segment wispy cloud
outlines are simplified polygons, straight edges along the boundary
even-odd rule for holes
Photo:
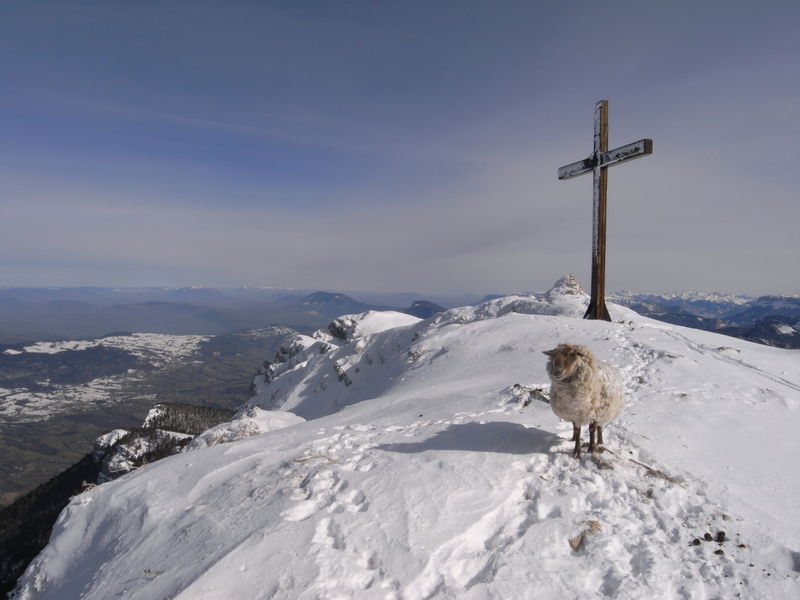
[[[588,280],[591,220],[590,180],[556,181],[556,168],[590,153],[593,103],[604,96],[611,101],[611,144],[654,137],[655,155],[610,172],[609,287],[656,290],[686,288],[797,292],[797,282],[786,276],[800,250],[793,228],[797,221],[800,82],[796,76],[798,6],[793,2],[776,11],[746,3],[617,3],[610,7],[587,2],[568,6],[519,3],[502,10],[486,5],[394,5],[253,7],[252,11],[209,4],[195,10],[156,7],[13,11],[0,30],[5,48],[0,75],[16,92],[2,97],[0,252],[4,282],[64,280],[70,272],[84,284],[258,284],[306,287],[484,292],[543,288],[569,270]]]

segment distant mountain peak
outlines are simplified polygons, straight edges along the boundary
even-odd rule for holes
[[[550,301],[554,300],[557,297],[567,295],[586,296],[588,295],[574,274],[569,274],[557,280],[549,291],[545,293],[545,298]]]
[[[332,317],[338,316],[344,314],[352,314],[361,313],[376,307],[357,301],[343,293],[318,291],[308,295],[299,300],[297,306],[301,309]]]
[[[408,314],[415,316],[419,318],[426,319],[438,313],[444,312],[447,309],[437,304],[426,300],[416,300],[412,303],[411,307],[404,311]]]

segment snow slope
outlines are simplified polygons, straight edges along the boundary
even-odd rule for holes
[[[289,411],[309,420],[239,441],[193,450],[158,462],[74,498],[56,523],[51,541],[18,583],[18,599],[404,598],[795,598],[800,596],[800,477],[792,462],[800,449],[800,364],[797,353],[653,321],[613,304],[609,308],[617,323],[581,320],[587,297],[566,286],[540,297],[507,297],[382,331],[371,314],[370,335],[336,339],[324,333],[291,346],[280,365],[257,380],[256,394],[244,409],[265,408]],[[559,422],[535,388],[548,388],[543,351],[561,342],[581,343],[620,368],[628,391],[626,413],[606,428],[606,454],[571,459],[570,424]]]

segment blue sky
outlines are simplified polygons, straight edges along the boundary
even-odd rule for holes
[[[590,154],[593,103],[604,97],[610,101],[610,146],[653,137],[654,156],[610,169],[607,288],[646,291],[693,290],[799,294],[800,218],[800,6],[795,2],[166,2],[8,2],[0,8],[0,285],[240,285],[426,292],[498,292],[545,289],[563,273],[574,272],[588,285],[591,247],[591,178],[557,181],[556,168]]]

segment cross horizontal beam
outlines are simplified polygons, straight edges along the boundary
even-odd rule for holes
[[[653,146],[651,139],[644,139],[622,146],[611,151],[599,153],[599,160],[593,155],[581,161],[558,168],[558,179],[563,180],[579,176],[593,171],[595,167],[607,167],[637,158],[652,154]]]

